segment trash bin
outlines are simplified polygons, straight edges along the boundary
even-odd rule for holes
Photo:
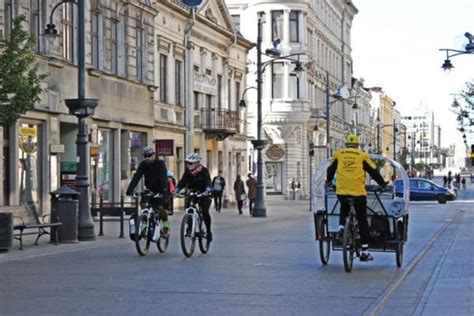
[[[13,235],[13,215],[10,213],[0,213],[0,251],[7,251],[12,247]]]
[[[59,243],[78,243],[78,198],[80,193],[71,189],[68,186],[64,185],[59,189],[50,193],[52,209],[51,214],[51,222],[62,222],[61,226],[51,229],[57,229],[58,233],[58,239]],[[51,242],[54,242],[55,237],[51,233]]]

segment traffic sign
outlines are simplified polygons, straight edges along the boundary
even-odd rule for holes
[[[201,4],[203,0],[181,0],[181,2],[185,5],[189,7],[197,7]]]

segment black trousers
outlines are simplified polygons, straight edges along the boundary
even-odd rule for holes
[[[345,221],[350,211],[350,206],[347,202],[347,197],[353,198],[354,202],[354,207],[356,214],[359,227],[359,231],[361,239],[361,244],[369,244],[369,229],[367,217],[367,200],[366,196],[357,196],[337,195],[339,201],[341,205],[340,210],[339,224],[343,226],[345,225]]]
[[[223,191],[215,191],[213,192],[214,202],[215,206],[217,210],[221,210],[222,202]]]
[[[199,205],[201,208],[202,213],[204,222],[209,233],[210,231],[211,233],[211,217],[209,211],[210,206],[212,202],[211,198],[207,197],[206,197],[199,199]]]

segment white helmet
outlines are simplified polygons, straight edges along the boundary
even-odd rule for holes
[[[186,162],[197,163],[201,161],[201,156],[197,153],[191,153],[193,154],[189,154],[185,159]]]
[[[154,148],[150,146],[145,146],[147,147],[144,147],[143,151],[143,155],[146,156],[150,156],[154,154],[155,154],[155,150]]]

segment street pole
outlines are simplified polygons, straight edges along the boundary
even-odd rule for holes
[[[78,213],[78,240],[83,241],[95,240],[94,226],[90,212],[89,203],[89,190],[88,169],[89,159],[88,136],[86,124],[87,117],[93,115],[98,104],[98,99],[85,99],[85,1],[63,0],[54,6],[50,15],[50,20],[46,27],[45,34],[47,38],[53,41],[57,37],[58,33],[53,22],[53,16],[56,9],[60,6],[66,4],[74,4],[78,6],[78,30],[77,34],[78,42],[77,52],[78,60],[78,72],[77,76],[78,84],[78,99],[64,99],[65,103],[69,110],[69,114],[75,115],[78,119],[78,132],[76,142],[77,167],[75,183],[75,189],[80,193],[78,204],[79,208]]]
[[[309,192],[310,196],[309,200],[310,204],[309,211],[312,211],[312,184],[313,176],[312,167],[314,152],[314,145],[313,141],[310,141],[309,146],[309,167],[310,179]]]
[[[263,169],[262,151],[265,147],[266,141],[261,139],[262,119],[262,50],[261,52],[262,39],[261,35],[262,31],[262,17],[258,16],[258,29],[256,50],[257,50],[257,124],[257,140],[252,141],[254,147],[257,151],[257,174],[256,197],[254,209],[251,217],[266,217],[266,209],[264,200]]]
[[[396,162],[396,128],[395,119],[393,119],[393,158]]]
[[[377,109],[377,154],[380,154],[380,109]]]
[[[330,81],[329,72],[328,70],[326,73],[326,138],[327,154],[327,158],[331,157],[330,156],[330,112],[329,114],[330,106],[330,93],[329,89],[330,89],[329,79]]]

